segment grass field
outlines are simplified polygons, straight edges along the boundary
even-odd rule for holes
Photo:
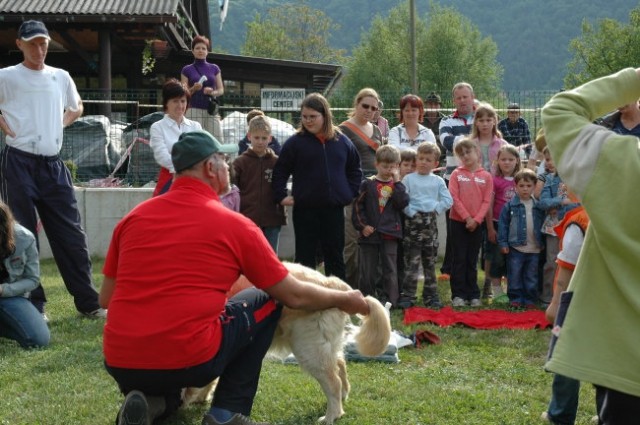
[[[550,331],[515,331],[511,330],[483,331],[460,327],[440,328],[431,325],[403,326],[401,312],[395,310],[392,315],[393,327],[408,334],[419,328],[432,330],[442,338],[442,345],[400,349],[400,364],[350,362],[348,366],[352,391],[345,405],[346,415],[337,423],[341,425],[384,424],[429,424],[444,425],[477,424],[538,424],[540,415],[546,408],[550,392],[551,375],[542,371]],[[12,341],[0,340],[0,424],[22,425],[31,424],[58,425],[79,424],[112,425],[122,399],[115,383],[104,370],[102,352],[102,322],[79,317],[53,263],[45,260],[42,265],[43,281],[49,300],[47,310],[51,319],[52,345],[46,349],[25,351]],[[282,425],[312,424],[325,412],[325,398],[316,382],[294,366],[266,360],[252,416],[256,419]],[[582,385],[577,424],[590,424],[589,418],[595,414],[593,388],[589,385]],[[199,424],[207,406],[196,405],[182,411],[165,424]],[[447,282],[440,287],[443,300],[449,299]],[[100,271],[102,264],[96,259],[93,271]],[[95,282],[101,282],[101,276],[95,273]]]

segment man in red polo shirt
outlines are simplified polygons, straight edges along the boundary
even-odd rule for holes
[[[180,407],[180,390],[185,387],[200,387],[219,377],[211,409],[202,420],[204,425],[231,424],[257,424],[248,419],[256,392],[263,358],[270,345],[281,310],[280,302],[291,307],[312,310],[337,307],[348,313],[368,314],[368,307],[360,291],[336,291],[294,279],[281,263],[257,226],[247,218],[225,208],[217,196],[228,187],[228,166],[221,155],[237,149],[237,145],[222,145],[207,132],[189,132],[182,134],[171,151],[176,173],[175,181],[169,192],[138,205],[116,226],[104,266],[100,302],[109,312],[104,331],[104,352],[106,369],[116,381],[126,398],[118,415],[118,424],[150,424],[154,419],[166,417]],[[258,287],[242,291],[228,300],[225,294],[242,273]]]

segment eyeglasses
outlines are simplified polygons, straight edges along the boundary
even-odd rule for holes
[[[363,103],[361,103],[360,106],[361,106],[366,110],[372,110],[372,112],[374,112],[378,111],[379,108],[376,106]]]
[[[321,117],[321,115],[319,114],[316,114],[312,115],[302,115],[301,118],[304,121],[315,121]]]

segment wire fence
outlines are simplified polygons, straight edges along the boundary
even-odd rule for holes
[[[85,110],[83,116],[65,130],[63,143],[60,155],[70,169],[76,183],[80,185],[87,185],[89,181],[113,175],[125,185],[134,186],[153,185],[159,170],[149,144],[149,129],[152,124],[163,117],[159,90],[136,91],[128,90],[107,93],[100,91],[81,91]],[[221,118],[221,143],[238,143],[247,133],[246,112],[261,106],[260,96],[225,95],[221,100],[219,111]],[[502,93],[494,98],[481,100],[490,102],[502,117],[506,117],[507,106],[514,102],[519,103],[522,117],[528,122],[533,137],[541,126],[540,109],[554,93],[537,91]],[[275,135],[282,144],[300,124],[299,110],[281,108],[265,112],[272,120]],[[336,93],[329,99],[336,124],[346,119],[351,109],[352,97]],[[398,103],[403,94],[379,93],[386,106],[381,115],[388,119],[390,128],[398,124]],[[439,93],[445,106],[441,111],[446,114],[452,113],[450,93]],[[0,134],[0,145],[4,146],[4,134]]]

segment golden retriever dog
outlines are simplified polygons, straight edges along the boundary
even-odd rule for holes
[[[327,399],[327,407],[325,415],[318,420],[326,424],[332,424],[344,414],[342,402],[347,399],[350,390],[344,353],[346,327],[350,320],[349,315],[335,308],[312,312],[284,307],[272,344],[267,355],[283,359],[293,353],[300,367],[318,381]],[[362,355],[374,357],[383,353],[388,346],[391,330],[388,314],[380,302],[371,296],[365,297],[370,309],[369,315],[362,317],[362,324],[355,338],[357,349]],[[317,271],[298,264],[284,263],[290,273],[298,279],[330,288],[346,291],[352,288],[337,277],[327,277]],[[183,393],[184,406],[194,402],[210,401],[215,385],[215,381],[203,388],[187,388]],[[245,278],[245,283],[237,282],[229,293],[235,293],[247,286]]]

